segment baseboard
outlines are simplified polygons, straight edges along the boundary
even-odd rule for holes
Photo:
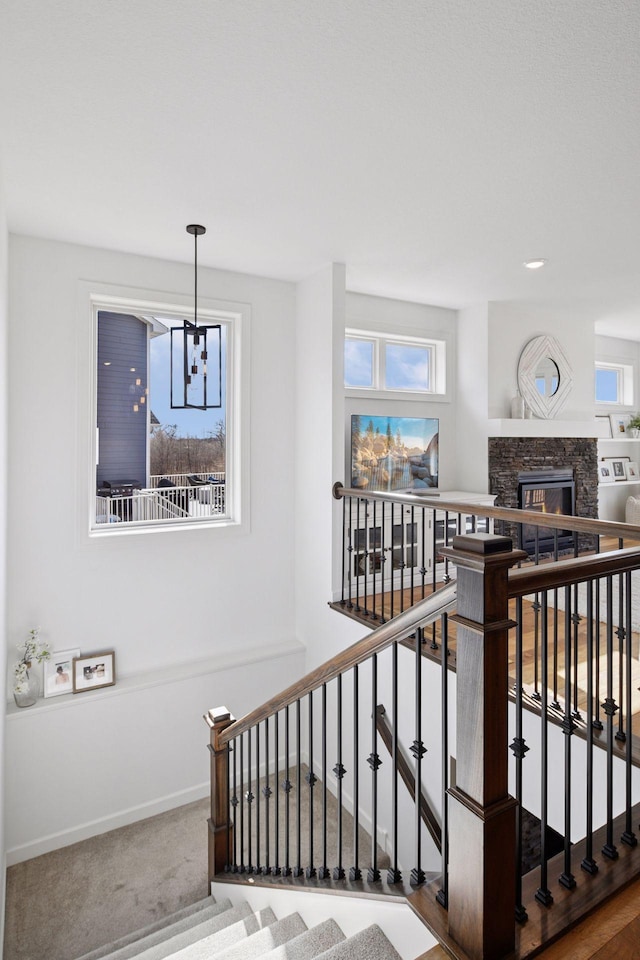
[[[6,866],[8,867],[55,850],[93,837],[204,798],[210,795],[210,783],[204,783],[121,811],[103,818],[88,822],[60,832],[36,839],[26,844],[6,850]]]

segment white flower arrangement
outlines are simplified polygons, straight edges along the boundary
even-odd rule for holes
[[[39,663],[50,658],[49,643],[40,639],[39,635],[40,627],[30,630],[27,640],[17,646],[18,651],[23,653],[21,659],[15,663],[13,689],[16,694],[26,693],[28,687],[29,671],[34,661]]]

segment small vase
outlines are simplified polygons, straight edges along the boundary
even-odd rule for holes
[[[516,419],[523,419],[525,416],[525,402],[523,397],[522,397],[519,392],[511,399],[511,418]]]
[[[14,699],[18,707],[28,707],[34,705],[38,698],[40,690],[39,679],[36,671],[29,662],[27,665],[27,671],[25,680],[21,683],[19,692],[14,689]]]

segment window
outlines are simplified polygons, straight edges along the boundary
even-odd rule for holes
[[[444,394],[446,390],[446,345],[444,341],[410,337],[373,334],[348,329],[344,344],[344,386],[349,389],[428,394]]]
[[[598,361],[595,365],[595,399],[597,403],[610,404],[629,406],[633,405],[633,366],[629,364],[604,362]]]
[[[128,310],[95,308],[96,353],[95,382],[95,466],[92,476],[92,530],[97,533],[114,533],[120,530],[236,521],[238,501],[233,441],[240,428],[229,413],[228,398],[232,396],[234,341],[237,335],[232,314],[219,315],[199,308],[198,326],[206,324],[208,336],[203,353],[201,337],[197,363],[205,363],[207,401],[189,399],[182,383],[176,388],[186,362],[174,349],[183,343],[184,317],[167,311],[149,313],[133,303]]]

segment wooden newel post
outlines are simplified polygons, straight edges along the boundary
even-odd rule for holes
[[[222,732],[236,720],[226,707],[218,707],[208,711],[204,718],[210,729],[211,797],[211,814],[208,820],[208,874],[210,883],[230,862],[231,845],[233,841],[229,799],[229,743],[220,744],[219,739]]]
[[[453,548],[442,551],[457,565],[457,614],[451,618],[457,628],[457,678],[456,781],[449,791],[449,878],[448,901],[449,933],[473,960],[497,960],[509,954],[515,946],[516,802],[508,792],[508,630],[515,625],[508,617],[508,569],[528,555],[514,548],[510,538],[485,534],[454,536]]]

